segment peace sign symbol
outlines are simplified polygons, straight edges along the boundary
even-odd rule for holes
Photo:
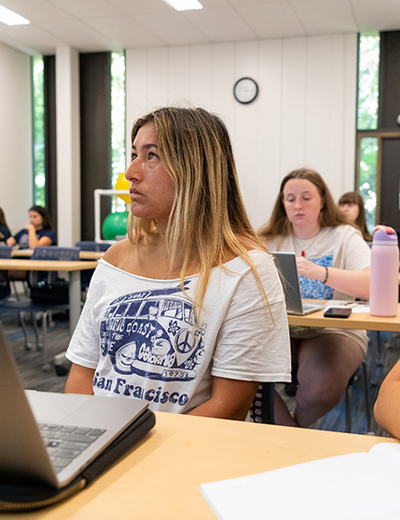
[[[187,353],[191,351],[194,347],[195,343],[195,339],[193,333],[188,330],[182,330],[177,334],[176,345],[177,349],[182,353]]]

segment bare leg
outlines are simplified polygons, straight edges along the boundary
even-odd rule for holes
[[[298,363],[297,378],[299,383],[296,398],[296,408],[294,416],[299,426],[308,427],[338,404],[344,392],[350,378],[363,360],[364,354],[360,346],[353,340],[342,335],[322,335],[315,338],[302,340],[297,347],[297,359]]]

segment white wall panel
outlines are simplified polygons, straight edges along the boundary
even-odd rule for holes
[[[29,56],[5,45],[0,44],[0,137],[1,152],[0,157],[1,186],[0,199],[0,205],[3,209],[9,226],[12,233],[17,231],[29,224],[28,210],[32,203],[32,139],[31,134],[32,128],[31,109],[30,60]]]
[[[282,145],[281,150],[282,169],[281,174],[282,177],[291,170],[304,166],[305,162],[306,122],[307,104],[306,87],[307,47],[305,38],[285,39],[283,45],[282,70],[282,105],[281,138]]]
[[[304,38],[279,39],[273,40],[136,50],[127,50],[127,128],[140,115],[163,104],[200,105],[221,115],[232,137],[240,182],[245,202],[254,226],[259,227],[267,220],[277,195],[281,179],[292,169],[304,166],[315,168],[323,174],[336,197],[354,186],[355,111],[357,64],[357,34]],[[232,90],[235,81],[242,76],[251,76],[258,82],[260,91],[257,99],[249,105],[242,105],[235,101]]]

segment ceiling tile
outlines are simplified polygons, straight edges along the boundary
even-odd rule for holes
[[[27,18],[32,22],[39,21],[58,20],[67,19],[72,16],[63,9],[61,9],[50,2],[46,0],[0,0],[0,4]]]
[[[171,10],[163,14],[138,13],[135,17],[136,21],[141,25],[163,40],[164,44],[169,45],[179,45],[196,44],[209,43],[210,39],[179,12]]]
[[[126,16],[122,17],[93,18],[85,20],[87,24],[91,26],[104,35],[120,42],[120,48],[138,48],[158,46],[163,46],[163,41],[146,29],[139,25],[130,18]]]
[[[195,11],[188,11],[182,14],[193,23],[201,32],[209,37],[211,41],[216,42],[247,40],[251,40],[257,37],[256,33],[252,31],[247,22],[237,14],[235,10],[229,7],[212,8]]]
[[[235,8],[241,16],[248,24],[258,37],[264,39],[304,36],[306,33],[297,16],[289,4],[280,0],[276,0],[255,4],[249,2],[248,6],[237,4]]]
[[[333,2],[330,0],[289,0],[290,4],[308,35],[330,34],[352,32],[358,32],[358,27],[351,6],[348,0],[336,0]]]
[[[90,18],[95,16],[99,17],[104,16],[116,16],[118,13],[117,8],[106,0],[49,0],[55,5],[61,8],[74,17],[79,18]]]
[[[394,30],[400,30],[400,1],[396,0],[382,0],[378,1],[370,0],[350,0],[359,28],[360,32]]]
[[[29,54],[54,54],[56,47],[67,45],[67,42],[61,38],[33,25],[13,26],[7,26],[0,23],[0,40],[1,40],[7,43],[7,40],[18,42],[22,45],[17,47],[18,49]]]
[[[45,22],[40,24],[41,28],[58,37],[67,41],[70,46],[82,52],[95,52],[118,49],[118,42],[103,35],[82,21],[70,19],[72,20],[52,22]]]

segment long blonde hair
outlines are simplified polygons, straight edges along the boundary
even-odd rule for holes
[[[319,224],[321,228],[331,226],[335,227],[349,223],[346,218],[336,205],[327,185],[319,173],[310,169],[303,168],[294,170],[285,176],[281,183],[280,190],[275,203],[270,219],[259,231],[266,239],[271,239],[280,236],[288,236],[293,233],[291,224],[286,214],[283,199],[283,194],[284,188],[287,182],[292,179],[304,179],[313,183],[316,187],[323,202],[323,206],[319,215]]]
[[[201,108],[164,107],[139,118],[134,124],[131,133],[132,144],[141,127],[150,122],[154,124],[160,154],[167,170],[173,179],[175,190],[174,198],[167,226],[166,242],[171,271],[176,262],[182,266],[179,274],[182,290],[184,279],[192,262],[198,264],[199,276],[194,302],[201,309],[212,268],[216,266],[222,267],[227,251],[243,258],[252,268],[260,284],[259,276],[247,251],[239,238],[243,237],[252,240],[258,248],[265,250],[262,241],[251,225],[241,196],[231,144],[227,129],[219,117]],[[137,243],[158,224],[152,219],[135,218],[134,233],[132,232],[133,218],[131,214],[128,226],[128,235],[131,243]]]

